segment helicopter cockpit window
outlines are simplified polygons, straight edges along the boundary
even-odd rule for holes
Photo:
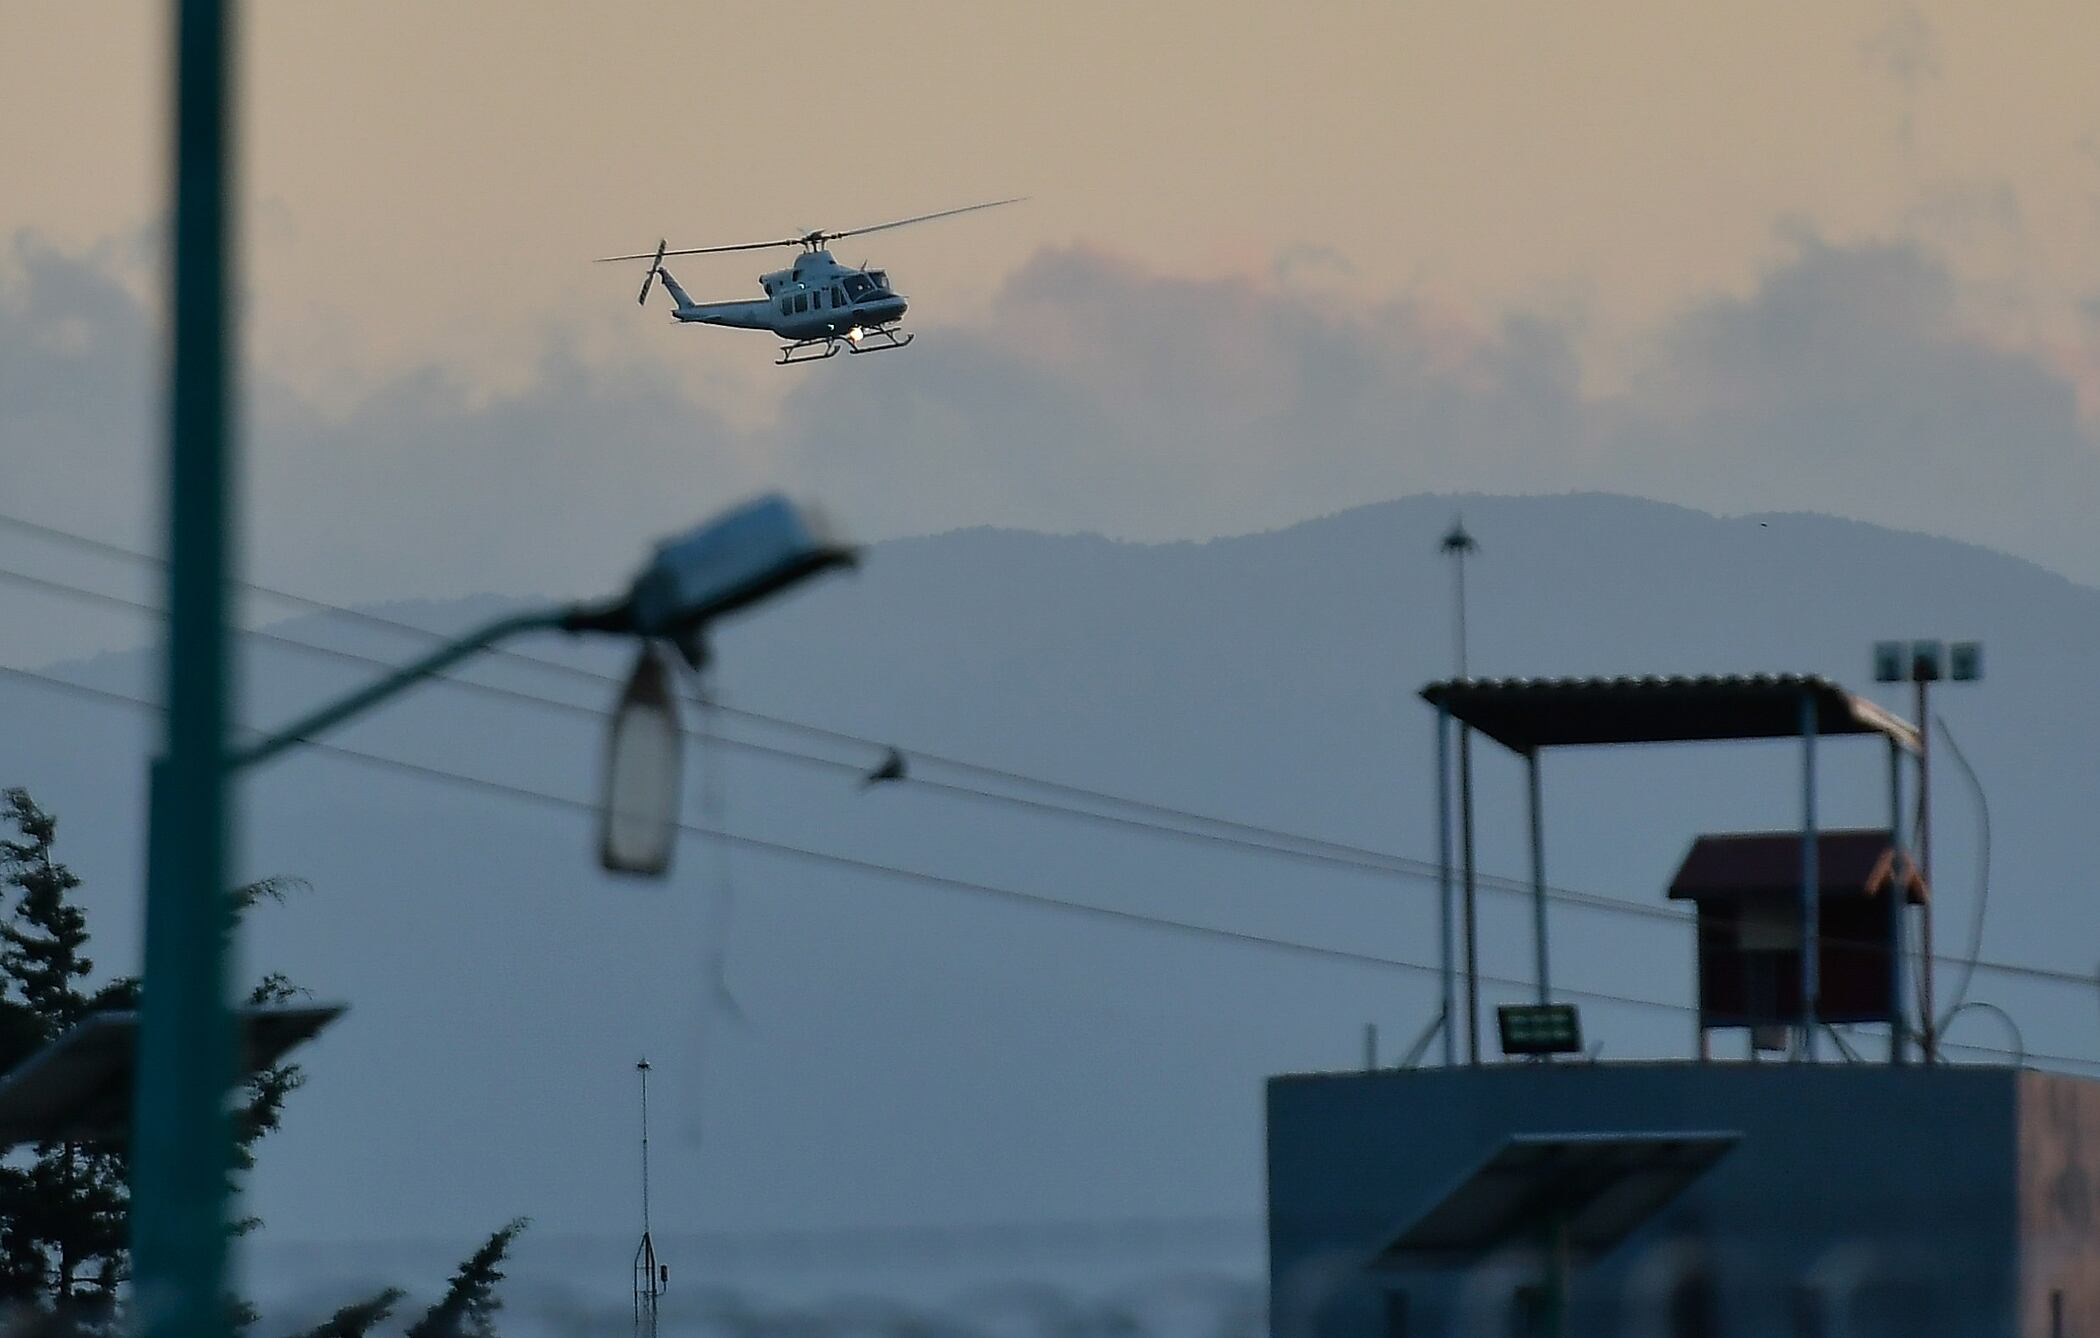
[[[860,274],[848,275],[844,281],[845,290],[850,300],[859,301],[874,291],[874,285],[867,276]]]
[[[846,305],[846,300],[842,288],[838,285],[834,284],[831,289],[831,304],[833,308],[840,308]]]
[[[877,291],[886,293],[890,291],[886,271],[871,271],[870,277]]]

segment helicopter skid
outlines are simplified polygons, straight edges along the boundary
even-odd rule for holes
[[[842,350],[854,354],[905,348],[915,339],[915,333],[898,331],[893,327],[864,327],[856,339],[843,336],[829,336],[798,341],[783,345],[776,365],[787,365],[820,361],[833,357]]]
[[[835,356],[840,350],[839,345],[842,341],[830,338],[796,341],[783,345],[776,366],[819,361]]]

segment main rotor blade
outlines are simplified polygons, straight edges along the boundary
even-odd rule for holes
[[[669,250],[663,251],[659,257],[655,252],[597,258],[597,263],[658,259],[666,257],[742,251],[802,245],[804,239],[798,238],[709,247]]]
[[[862,235],[952,216],[1024,201],[1027,197],[1014,197],[1006,199],[977,204],[849,230],[820,233],[821,237],[827,241]]]
[[[818,230],[799,236],[777,240],[663,251],[659,253],[642,253],[599,258],[598,263],[660,259],[666,257],[735,252],[785,247],[821,245],[830,241],[867,234],[1024,201],[1028,196],[1005,199],[931,213],[854,229],[834,232]]]

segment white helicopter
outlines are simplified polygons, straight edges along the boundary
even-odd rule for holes
[[[640,260],[651,262],[637,301],[645,304],[652,283],[659,278],[675,303],[673,315],[680,322],[769,331],[784,339],[777,366],[831,358],[841,350],[857,353],[907,347],[915,336],[896,328],[909,303],[892,289],[885,271],[839,265],[825,247],[837,240],[1019,202],[1022,196],[842,231],[816,231],[780,240],[672,250],[662,240],[654,252],[602,258],[601,263]],[[662,264],[666,257],[764,249],[800,246],[804,251],[789,268],[759,276],[766,298],[695,303]]]

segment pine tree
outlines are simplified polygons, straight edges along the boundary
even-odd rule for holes
[[[33,1163],[0,1164],[0,1304],[20,1318],[34,1311],[42,1327],[65,1333],[108,1331],[115,1326],[117,1289],[128,1275],[129,1159],[121,1145],[62,1142],[37,1145]],[[90,937],[85,915],[69,898],[80,880],[54,856],[58,822],[20,788],[0,790],[0,827],[12,827],[18,838],[0,840],[0,1053],[0,1072],[6,1071],[95,1011],[136,1009],[140,992],[136,978],[120,977],[88,993],[93,964],[84,951]],[[231,1176],[253,1167],[255,1142],[279,1126],[283,1102],[303,1081],[297,1065],[284,1064],[250,1075],[234,1114],[237,1145]],[[302,885],[292,880],[268,879],[239,888],[229,897],[227,932],[248,909]],[[280,974],[271,974],[249,993],[251,1004],[285,1003],[303,992]],[[254,1319],[251,1307],[231,1298],[237,1328]],[[243,1232],[256,1224],[248,1218],[234,1228]]]
[[[388,1317],[395,1306],[406,1294],[401,1288],[390,1287],[375,1295],[341,1307],[328,1319],[296,1338],[362,1338],[376,1325]]]
[[[496,1288],[505,1276],[500,1268],[515,1237],[528,1225],[527,1219],[518,1217],[498,1230],[458,1268],[445,1295],[406,1331],[405,1338],[495,1338],[494,1318],[502,1304]]]
[[[43,1338],[101,1338],[123,1327],[115,1299],[128,1270],[128,1162],[122,1147],[61,1142],[35,1146],[33,1160],[0,1161],[0,1324]],[[0,831],[11,827],[17,836],[0,839],[0,1073],[5,1073],[93,1012],[138,1008],[139,982],[122,976],[89,992],[93,964],[84,952],[90,938],[85,915],[68,897],[81,882],[55,855],[57,821],[20,788],[0,789]],[[457,1271],[444,1295],[407,1333],[407,1338],[494,1338],[503,1261],[526,1221],[520,1217],[494,1233]],[[284,1064],[250,1075],[234,1114],[237,1148],[231,1176],[253,1168],[255,1143],[279,1126],[284,1101],[304,1080],[298,1065]],[[389,1316],[404,1294],[391,1288],[340,1309],[301,1338],[363,1338]],[[298,881],[270,878],[234,890],[227,900],[227,933],[259,902],[282,900]],[[257,1006],[287,1003],[305,992],[275,972],[252,987],[246,1002]],[[239,1297],[228,1297],[229,1324],[238,1333],[254,1325],[256,1310]],[[233,1228],[243,1232],[256,1224],[250,1218]]]
[[[0,1166],[0,1301],[45,1310],[62,1329],[87,1330],[106,1327],[114,1313],[117,1285],[123,1279],[128,1225],[127,1162],[120,1149],[63,1142],[37,1145],[31,1165]],[[82,988],[93,967],[83,952],[89,937],[84,914],[67,899],[80,880],[54,856],[57,823],[19,787],[0,792],[0,815],[20,836],[0,841],[0,888],[12,894],[0,930],[0,982],[6,989],[6,1020],[0,1025],[12,1063],[77,1023],[95,1007],[95,999]]]

